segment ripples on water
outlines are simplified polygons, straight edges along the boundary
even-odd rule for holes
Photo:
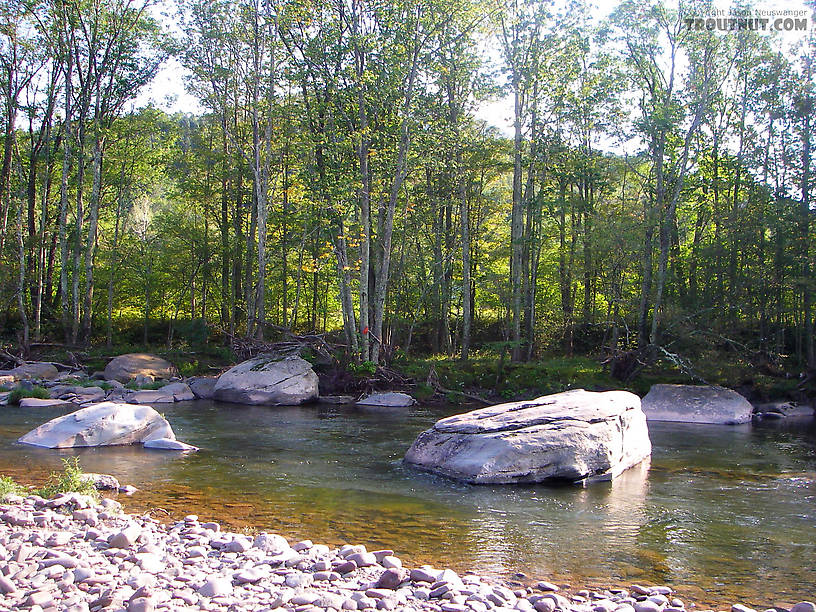
[[[405,468],[400,460],[416,434],[456,409],[422,409],[379,415],[326,406],[283,408],[247,407],[199,401],[161,407],[180,439],[203,448],[199,453],[185,455],[128,447],[58,451],[16,445],[15,438],[61,412],[7,407],[0,417],[0,471],[26,482],[43,482],[50,471],[60,469],[60,457],[79,455],[85,471],[109,473],[143,490],[124,502],[128,508],[176,518],[194,512],[207,519],[216,518],[234,528],[277,530],[291,538],[309,538],[334,545],[343,542],[365,543],[369,549],[391,547],[408,560],[505,575],[521,571],[532,577],[601,586],[634,582],[673,583],[687,596],[702,603],[744,602],[762,607],[813,598],[816,581],[816,427],[812,418],[750,426],[728,427],[649,423],[654,450],[651,463],[629,470],[612,482],[587,487],[503,486],[471,486]]]

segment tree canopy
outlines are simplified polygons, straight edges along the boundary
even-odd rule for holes
[[[352,359],[379,363],[401,352],[421,351],[468,357],[476,350],[501,345],[517,361],[534,359],[548,351],[669,356],[679,344],[730,346],[764,361],[790,359],[800,367],[816,367],[813,336],[812,141],[814,21],[790,20],[796,33],[693,27],[710,6],[696,1],[622,0],[604,17],[585,0],[549,4],[531,0],[178,0],[173,23],[161,21],[151,0],[20,0],[0,3],[0,122],[0,277],[4,335],[25,347],[49,339],[76,345],[127,340],[183,342],[183,330],[200,329],[228,344],[241,336],[268,338],[285,331],[334,334]],[[195,96],[204,112],[178,115],[133,103],[169,56],[185,67],[177,86]],[[506,135],[478,118],[480,106],[498,98],[511,101],[512,131]]]

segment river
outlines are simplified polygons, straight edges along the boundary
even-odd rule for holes
[[[581,486],[469,486],[402,466],[402,455],[418,433],[458,408],[416,407],[405,413],[373,414],[336,406],[248,407],[199,401],[156,407],[169,419],[179,439],[202,448],[200,452],[186,455],[128,447],[56,451],[19,445],[14,440],[25,432],[63,412],[57,410],[5,407],[0,415],[0,472],[24,482],[39,483],[60,466],[60,458],[78,455],[85,471],[109,473],[141,490],[131,498],[120,497],[129,511],[149,511],[157,518],[178,518],[194,512],[204,520],[216,519],[236,529],[277,531],[291,539],[309,538],[321,543],[363,543],[371,549],[392,548],[407,561],[512,577],[519,571],[528,577],[584,586],[625,586],[632,583],[671,584],[691,600],[711,605],[740,601],[761,608],[814,598],[816,569],[816,420],[804,418],[733,427],[650,422],[653,455],[650,463],[628,471],[612,482]]]

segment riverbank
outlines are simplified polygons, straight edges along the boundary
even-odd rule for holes
[[[544,582],[522,587],[498,579],[428,567],[406,568],[392,550],[367,551],[363,545],[347,545],[333,549],[307,540],[290,543],[278,534],[249,535],[221,530],[220,524],[191,515],[167,525],[148,515],[125,514],[116,500],[104,499],[98,504],[86,496],[68,492],[48,501],[36,496],[9,496],[0,506],[0,609],[127,610],[134,612],[196,608],[206,610],[283,610],[301,612],[324,610],[400,610],[438,612],[484,612],[488,609],[551,612],[677,612],[695,607],[674,597],[671,587],[658,586],[600,591],[578,590],[563,592],[555,585]],[[813,604],[799,603],[790,612],[814,612]]]

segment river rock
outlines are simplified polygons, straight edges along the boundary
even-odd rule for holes
[[[386,392],[384,393],[374,393],[356,402],[357,406],[368,408],[392,408],[409,407],[416,403],[415,399],[409,395],[401,392]]]
[[[335,405],[345,405],[354,404],[355,400],[353,396],[347,395],[321,395],[319,398],[319,402],[326,404]]]
[[[587,479],[611,479],[650,456],[651,448],[646,421],[637,396],[625,391],[593,392],[573,390],[532,400],[502,404],[439,420],[432,428],[421,433],[405,455],[405,463],[463,481],[476,484],[529,483],[549,480],[580,481]]]
[[[807,417],[814,416],[814,407],[807,405],[801,405],[795,402],[784,402],[779,401],[759,404],[754,404],[754,416],[763,419],[776,419],[790,417]]]
[[[63,407],[72,407],[76,406],[72,402],[53,398],[48,399],[32,398],[21,398],[19,404],[20,408],[40,408]]]
[[[169,450],[182,451],[186,452],[199,450],[198,447],[181,442],[175,439],[163,438],[159,438],[157,439],[149,440],[143,443],[144,448],[163,450]]]
[[[232,594],[233,588],[231,580],[228,578],[220,576],[215,576],[210,578],[198,589],[198,593],[206,597],[214,597]]]
[[[53,364],[46,362],[28,362],[20,365],[6,372],[2,373],[12,377],[15,381],[31,379],[52,380],[58,377],[59,372]]]
[[[185,382],[175,382],[162,387],[161,390],[166,394],[171,395],[176,402],[196,400],[196,396]]]
[[[796,604],[791,608],[791,612],[816,612],[816,605],[812,602],[808,601],[804,601]]]
[[[153,377],[155,379],[170,379],[176,372],[175,367],[169,362],[159,357],[153,355],[140,353],[131,353],[117,356],[107,364],[104,373],[106,379],[126,383],[140,375]]]
[[[265,356],[260,356],[238,364],[220,376],[214,387],[213,398],[217,400],[241,404],[260,405],[296,405],[318,399],[318,378],[308,361],[296,356],[291,356],[281,359]]]
[[[144,390],[132,392],[125,396],[125,399],[128,403],[137,404],[173,403],[176,401],[172,393],[169,394],[161,389],[155,390]]]
[[[114,476],[106,474],[90,473],[83,473],[81,477],[83,480],[91,482],[97,490],[118,490],[120,487],[120,483]]]
[[[218,379],[217,377],[198,376],[198,377],[187,378],[186,383],[197,399],[212,399],[215,385]]]
[[[731,425],[751,422],[753,406],[743,396],[732,390],[721,387],[691,385],[657,384],[652,386],[648,394],[643,398],[642,407],[648,420],[709,424],[720,424]]]
[[[102,402],[54,419],[29,432],[20,438],[19,442],[47,448],[62,448],[135,444],[163,438],[174,440],[175,436],[167,420],[151,407],[109,402]]]
[[[255,537],[253,543],[254,547],[262,550],[267,553],[274,555],[282,554],[290,550],[288,542],[284,537],[277,534],[273,534],[262,532]]]

